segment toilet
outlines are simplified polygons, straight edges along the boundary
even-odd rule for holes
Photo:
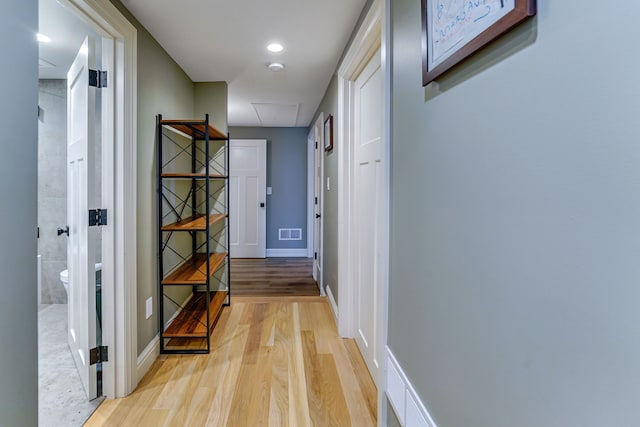
[[[65,292],[68,294],[68,270],[64,270],[60,272],[60,280],[65,288]],[[99,290],[99,288],[101,284],[101,272],[102,264],[100,263],[96,263],[95,265],[96,277],[96,286]]]
[[[60,274],[60,279],[64,287],[65,291],[66,292],[68,296],[68,270],[64,269],[66,270],[61,271]]]

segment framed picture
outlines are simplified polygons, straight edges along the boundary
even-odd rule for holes
[[[328,115],[324,122],[324,151],[331,151],[333,148],[333,115]]]
[[[515,26],[536,13],[536,0],[422,0],[422,42],[423,86],[427,85],[449,69]]]

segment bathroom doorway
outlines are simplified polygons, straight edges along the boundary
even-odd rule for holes
[[[68,228],[67,209],[68,198],[67,165],[67,72],[86,36],[92,36],[96,41],[96,58],[100,59],[100,38],[94,30],[56,0],[39,0],[39,44],[40,48],[38,126],[38,252],[39,420],[39,426],[81,426],[103,399],[89,400],[72,356],[68,343],[69,327],[67,253]],[[95,207],[99,207],[102,195],[101,150],[100,138],[101,132],[101,97],[99,89],[91,88],[95,95],[95,103],[91,107],[95,113],[95,141],[93,162],[95,166],[90,171]],[[96,284],[95,301],[97,314],[95,318],[96,336],[99,346],[101,339],[101,289],[102,233],[100,227],[91,227],[89,235],[95,242],[95,272]],[[101,396],[101,368],[98,364],[95,381],[98,385],[98,396]]]

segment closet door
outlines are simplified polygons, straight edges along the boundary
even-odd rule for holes
[[[231,140],[229,157],[230,185],[229,215],[230,219],[230,257],[235,258],[265,258],[266,254],[266,140]]]

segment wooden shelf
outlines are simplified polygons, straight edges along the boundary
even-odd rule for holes
[[[179,120],[161,120],[161,125],[167,126],[198,139],[204,139],[206,130],[205,121]],[[221,140],[227,140],[227,135],[223,133],[211,124],[209,124],[209,135],[210,139]]]
[[[205,173],[162,173],[161,176],[163,178],[201,178],[203,179],[208,177]],[[208,179],[226,179],[228,176],[217,174],[209,174]]]
[[[165,278],[161,282],[162,285],[206,285],[208,276],[205,274],[207,269],[207,256],[203,252],[195,255],[177,268]],[[210,255],[209,273],[209,277],[215,273],[225,261],[227,253],[214,253]]]
[[[162,334],[162,338],[203,338],[208,337],[210,331],[206,330],[209,323],[211,330],[215,324],[215,321],[220,313],[228,293],[227,291],[210,291],[209,318],[207,323],[206,292],[195,292],[192,298]]]
[[[211,350],[209,337],[224,306],[230,304],[230,275],[229,254],[212,252],[222,244],[228,247],[221,250],[228,252],[229,232],[229,135],[212,125],[209,114],[204,114],[204,119],[166,120],[159,113],[156,123],[158,150],[156,176],[159,186],[158,214],[160,219],[158,226],[158,258],[163,270],[157,285],[159,289],[159,316],[161,327],[160,353],[184,354],[207,353]],[[189,296],[188,302],[180,303]]]
[[[180,221],[162,226],[162,231],[206,231],[206,215],[195,215],[187,218]],[[227,215],[225,214],[210,214],[209,217],[209,225],[212,225],[219,221],[223,220]]]

